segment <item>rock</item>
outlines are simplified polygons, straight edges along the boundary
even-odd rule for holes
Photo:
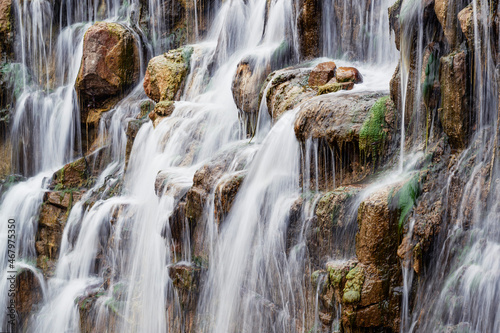
[[[472,111],[470,106],[469,93],[468,89],[469,85],[469,78],[466,52],[461,52],[452,54],[441,58],[440,76],[441,92],[441,104],[442,108],[438,111],[443,129],[450,139],[450,144],[453,148],[462,149],[466,147],[470,133],[469,130],[471,126],[470,121]]]
[[[299,141],[305,143],[308,139],[317,140],[319,145],[323,146],[326,152],[322,158],[325,160],[318,165],[335,165],[335,183],[338,187],[343,184],[351,184],[362,179],[373,170],[361,163],[366,161],[371,162],[367,159],[362,159],[359,143],[360,137],[360,131],[372,108],[381,95],[368,93],[342,95],[330,94],[318,96],[303,103],[297,116],[294,127],[296,136]],[[332,177],[332,167],[325,170],[319,170],[320,176],[326,173],[327,178],[319,183],[329,183],[325,180]],[[393,150],[389,149],[380,155],[390,154]],[[393,141],[395,135],[388,134]],[[388,126],[387,130],[394,131],[392,128]],[[391,124],[395,120],[390,120]],[[311,170],[316,168],[311,166]]]
[[[321,52],[321,29],[322,5],[321,1],[315,0],[300,0],[298,6],[300,9],[297,20],[297,27],[299,39],[300,53],[303,58],[308,59],[319,57]]]
[[[162,55],[152,58],[149,62],[146,72],[143,85],[146,93],[150,98],[156,102],[163,101],[172,101],[180,99],[184,86],[184,82],[189,70],[190,62],[190,58],[193,51],[193,47],[185,47],[170,51]]]
[[[336,66],[335,62],[325,62],[319,64],[314,68],[310,74],[309,80],[308,82],[310,86],[322,86],[326,84],[335,76]]]
[[[388,9],[389,19],[389,23],[390,29],[394,32],[395,38],[395,42],[397,50],[400,50],[400,40],[401,26],[399,18],[401,7],[403,0],[398,0]]]
[[[126,133],[127,140],[125,156],[126,166],[128,166],[128,164],[135,139],[140,129],[147,121],[147,120],[143,118],[144,119],[138,119],[130,120],[128,123]]]
[[[463,9],[458,13],[458,18],[460,25],[460,27],[468,42],[469,49],[474,50],[474,41],[475,43],[474,34],[474,16],[472,3]]]
[[[309,69],[297,68],[287,68],[273,72],[270,74],[262,86],[259,100],[264,100],[267,106],[268,112],[274,121],[280,118],[281,115],[287,111],[291,110],[299,104],[315,96],[318,93],[308,85]]]
[[[96,22],[86,33],[84,39],[83,54],[82,61],[78,77],[76,81],[76,89],[84,106],[89,105],[94,108],[102,105],[102,101],[110,98],[119,96],[130,87],[138,81],[140,72],[139,51],[136,40],[132,32],[120,24],[108,22]]]
[[[316,95],[321,95],[340,91],[341,90],[351,90],[355,87],[353,82],[345,82],[343,83],[328,83],[322,86],[318,87],[318,94]]]
[[[82,192],[78,191],[50,191],[45,193],[43,203],[40,211],[38,223],[38,229],[36,234],[35,245],[37,256],[37,265],[42,271],[44,275],[49,277],[53,275],[61,244],[62,234],[70,211],[76,202],[80,200],[82,196]]]
[[[42,286],[33,271],[23,268],[18,271],[15,278],[15,303],[17,314],[18,327],[28,327],[28,321],[31,314],[37,310],[37,306],[39,306],[43,300]]]
[[[68,189],[84,187],[86,186],[89,179],[91,173],[87,161],[84,157],[79,159],[74,162],[66,164],[63,168],[58,171],[53,175],[52,180],[51,187],[59,190],[62,189]]]
[[[314,214],[315,218],[311,219],[311,225],[306,234],[308,251],[310,255],[311,261],[319,266],[329,258],[346,258],[351,257],[355,254],[354,238],[357,228],[356,217],[349,208],[353,204],[357,194],[361,189],[361,187],[352,185],[345,187],[340,187],[323,195],[317,202]]]
[[[250,58],[242,61],[238,65],[233,82],[232,89],[234,101],[239,110],[248,114],[255,114],[255,118],[259,110],[259,94],[262,84],[266,79],[271,69],[269,66],[262,66],[262,64],[258,63],[254,59]]]
[[[220,179],[216,187],[215,192],[215,202],[214,213],[216,221],[219,225],[224,220],[226,216],[229,212],[233,204],[237,194],[244,180],[246,175],[246,171],[238,171],[238,172],[231,174],[226,175]]]
[[[12,4],[12,0],[1,0],[0,3],[0,60],[3,62],[7,61],[11,59],[13,55],[13,41],[14,37],[13,30],[14,24],[13,19],[15,15],[13,11]]]
[[[346,281],[343,293],[342,302],[346,304],[359,302],[361,298],[361,289],[365,280],[364,272],[363,268],[358,265],[354,269],[350,270],[346,277]]]
[[[365,265],[373,264],[384,267],[393,265],[397,263],[398,235],[398,226],[397,221],[391,214],[388,200],[391,189],[389,186],[368,196],[360,205],[358,211],[358,222],[359,230],[356,236],[356,254],[359,261]]]
[[[340,83],[346,82],[361,83],[363,82],[362,76],[358,70],[356,68],[352,67],[338,67],[336,70],[335,78],[336,76],[336,81]]]
[[[460,37],[463,38],[458,27],[459,23],[457,19],[457,14],[462,8],[459,7],[461,3],[458,0],[457,2],[446,0],[434,0],[434,10],[437,18],[440,23],[447,41],[450,46],[451,46],[452,50],[460,44]]]

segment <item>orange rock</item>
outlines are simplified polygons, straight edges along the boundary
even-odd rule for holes
[[[309,78],[309,86],[321,86],[326,84],[335,76],[336,64],[333,62],[325,62],[317,65],[312,71]]]
[[[337,82],[350,82],[359,83],[363,82],[363,80],[362,76],[358,70],[356,68],[352,67],[338,67],[336,71],[336,76]]]

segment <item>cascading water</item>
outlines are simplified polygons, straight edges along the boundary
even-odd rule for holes
[[[281,83],[307,73],[325,58],[300,65],[302,5],[295,0],[200,2],[92,0],[52,2],[42,1],[14,1],[18,40],[16,52],[23,88],[15,101],[11,133],[15,171],[31,178],[12,186],[3,194],[0,211],[3,222],[13,217],[17,222],[16,270],[31,272],[41,291],[41,298],[19,325],[27,332],[241,332],[317,332],[347,329],[345,314],[357,310],[345,301],[325,300],[324,291],[333,285],[334,273],[328,269],[314,275],[318,265],[311,239],[319,236],[318,210],[327,191],[346,192],[345,210],[335,206],[327,219],[335,230],[329,245],[327,268],[353,264],[369,269],[367,263],[357,262],[356,234],[363,204],[372,195],[388,188],[393,190],[418,173],[424,159],[421,143],[424,139],[416,132],[407,140],[405,117],[410,114],[414,133],[421,127],[420,100],[425,93],[411,72],[422,73],[424,55],[423,4],[419,1],[403,0],[399,20],[401,24],[399,81],[401,115],[395,128],[385,127],[395,115],[383,114],[376,126],[361,134],[360,127],[366,127],[365,114],[379,116],[373,103],[354,113],[346,142],[330,142],[320,135],[337,135],[345,125],[318,130],[299,141],[300,117],[307,117],[314,105],[326,106],[351,97],[370,102],[388,92],[389,78],[398,56],[389,30],[388,1],[322,0],[319,56],[336,57],[337,67],[357,66],[365,80],[324,99],[316,88],[309,104],[298,102],[279,117],[268,110],[282,100],[272,97]],[[442,323],[460,325],[466,322],[473,332],[499,331],[499,315],[492,306],[498,299],[498,217],[498,120],[497,77],[494,66],[489,18],[480,14],[488,11],[489,1],[473,2],[475,36],[482,36],[474,45],[475,88],[473,94],[478,103],[475,145],[463,152],[460,161],[474,160],[456,221],[437,261],[451,271],[418,286],[436,292],[439,296],[419,296],[412,302],[415,282],[411,265],[403,263],[403,286],[390,295],[402,295],[401,331],[434,331]],[[74,88],[83,54],[84,33],[97,21],[118,22],[132,32],[139,45],[141,66],[138,85],[122,92],[119,102],[101,116],[96,140],[87,153],[81,143],[80,104]],[[93,173],[63,222],[61,242],[53,272],[43,275],[38,271],[37,244],[39,215],[48,194],[64,195],[75,190],[52,188],[51,178],[55,171],[86,153],[85,164],[91,164]],[[188,41],[192,41],[188,73],[182,81],[184,87],[167,118],[150,122],[143,114],[148,103],[142,87],[145,59]],[[269,76],[256,110],[243,110],[235,99],[235,76],[244,65],[258,78],[289,65],[295,65]],[[392,159],[386,173],[374,175],[380,139],[361,149],[361,136],[373,134],[401,141],[398,172]],[[2,223],[0,307],[8,305],[8,269],[7,223]],[[481,180],[486,169],[490,171],[485,208],[478,204],[485,187]],[[295,97],[307,90],[307,78],[291,89]],[[0,312],[2,330],[13,331],[5,312]],[[460,256],[452,249],[465,242],[470,248]],[[317,122],[343,116],[340,106],[337,115],[316,116]],[[464,211],[473,196],[472,224]],[[414,237],[415,218],[406,229],[406,237]],[[139,125],[132,147],[129,141],[134,125]],[[363,158],[351,160],[350,148]],[[421,313],[429,320],[416,324]],[[186,16],[183,26],[178,24],[178,16]],[[364,304],[364,311],[380,304]],[[471,159],[472,147],[481,148]],[[412,105],[406,101],[413,88]],[[233,194],[228,210],[228,190]],[[334,309],[325,316],[324,306]],[[357,178],[356,172],[371,176]]]

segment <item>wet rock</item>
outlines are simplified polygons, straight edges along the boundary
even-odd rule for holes
[[[351,213],[350,205],[353,205],[357,193],[362,189],[358,186],[348,186],[346,187],[340,187],[323,195],[317,202],[314,214],[315,218],[310,221],[311,225],[307,233],[307,245],[312,262],[319,266],[329,258],[348,258],[353,256],[355,251],[354,237],[357,229],[356,214]]]
[[[103,100],[120,95],[136,82],[139,78],[139,72],[140,68],[139,59],[139,50],[133,33],[123,26],[117,23],[105,22],[97,22],[85,33],[82,62],[76,84],[76,89],[84,106],[99,107]],[[85,119],[84,114],[81,118]]]
[[[400,51],[400,40],[401,26],[399,18],[401,7],[403,1],[402,0],[398,0],[388,9],[389,17],[389,23],[390,29],[394,32],[396,48]]]
[[[45,276],[51,276],[55,268],[56,261],[59,255],[59,251],[61,244],[62,234],[70,211],[76,202],[80,200],[83,193],[79,191],[50,191],[45,193],[43,203],[39,214],[38,227],[35,240],[35,247],[37,254],[37,265],[42,271]]]
[[[301,103],[315,96],[318,93],[308,85],[308,80],[310,69],[296,68],[287,68],[273,72],[269,75],[262,87],[259,100],[264,100],[266,104],[268,112],[275,122],[284,113],[292,109]]]
[[[306,59],[316,58],[316,57],[320,56],[321,29],[322,5],[321,1],[315,0],[300,0],[298,6],[300,9],[297,21],[297,25],[300,49],[301,56]]]
[[[12,6],[12,0],[2,0],[0,3],[0,58],[1,62],[9,60],[13,54],[13,35],[14,21],[13,23],[14,14]]]
[[[141,127],[147,122],[147,118],[140,118],[142,119],[138,119],[130,120],[128,123],[126,133],[127,140],[125,156],[126,166],[128,166],[128,161],[129,161],[135,139]]]
[[[190,62],[190,58],[193,51],[193,47],[185,47],[170,51],[162,55],[152,58],[149,63],[146,72],[143,85],[146,93],[150,98],[156,102],[163,101],[172,101],[180,99],[184,86],[184,82],[189,70]]]
[[[355,87],[353,82],[345,82],[343,83],[329,83],[322,86],[318,87],[318,95],[320,95],[337,92],[341,90],[351,90]]]
[[[434,0],[434,9],[436,16],[440,23],[444,32],[444,34],[448,43],[452,49],[459,45],[461,41],[460,40],[463,35],[461,33],[458,27],[459,23],[457,19],[457,13],[462,9],[460,5],[460,1],[438,0]]]
[[[15,295],[15,303],[17,314],[18,327],[27,327],[28,321],[31,314],[35,312],[40,304],[43,300],[42,287],[39,281],[33,271],[26,269],[22,269],[16,274],[15,283],[16,292]]]
[[[165,118],[170,116],[173,112],[175,108],[175,105],[173,101],[161,101],[157,103],[153,111],[149,113],[149,117],[153,123],[154,128],[155,127]]]
[[[463,9],[458,13],[458,20],[460,24],[460,27],[468,42],[469,49],[474,50],[474,15],[472,3]]]
[[[358,211],[358,222],[359,230],[356,236],[356,254],[359,261],[364,264],[373,264],[382,266],[394,264],[396,260],[397,249],[399,244],[398,239],[398,226],[397,221],[391,214],[388,200],[391,189],[387,187],[382,190],[376,192],[372,194],[360,204]]]
[[[246,175],[246,171],[240,171],[235,173],[227,175],[220,179],[215,190],[215,201],[214,214],[216,218],[217,223],[220,224],[224,220],[226,216],[229,212],[233,204],[237,194],[244,180]]]
[[[463,51],[461,52],[452,54],[441,58],[440,80],[441,88],[442,107],[439,111],[440,120],[444,131],[448,136],[450,140],[450,145],[454,148],[463,149],[467,145],[469,133],[471,114],[472,111],[470,107],[468,86],[467,54]]]
[[[371,113],[370,112],[381,95],[368,93],[339,95],[331,94],[319,96],[304,102],[301,106],[295,122],[295,133],[298,140],[305,144],[307,140],[316,140],[332,153],[324,155],[326,159],[331,158],[333,152],[334,161],[326,161],[327,165],[335,165],[335,182],[338,186],[344,184],[351,184],[362,179],[374,170],[365,163],[375,163],[373,159],[365,158],[365,154],[360,152],[360,133]],[[395,118],[391,112],[384,113],[384,120],[377,124],[385,124],[381,131],[388,130],[386,139],[392,141],[395,137],[392,133],[395,129]],[[380,154],[380,161],[391,155],[394,149],[394,145],[386,144],[387,150],[382,150]],[[332,170],[319,170],[320,175],[326,172],[331,174]],[[377,142],[375,140],[369,142],[368,147]],[[316,167],[311,166],[311,171]],[[384,111],[389,110],[383,107]],[[323,162],[318,164],[323,166]],[[363,148],[367,147],[366,143]]]
[[[256,126],[257,115],[259,110],[259,93],[262,85],[271,71],[271,67],[261,63],[256,59],[249,58],[239,63],[236,72],[232,85],[232,89],[233,97],[237,107],[241,111],[241,115],[246,121],[248,135],[252,135]]]
[[[335,76],[336,66],[335,62],[325,62],[319,64],[311,71],[308,83],[311,86],[322,86],[326,84]]]
[[[79,159],[74,162],[66,164],[64,167],[55,173],[52,178],[51,187],[59,190],[66,189],[70,189],[84,187],[88,185],[89,178],[91,173],[89,167],[87,160],[84,157]]]
[[[362,75],[360,73],[356,68],[352,67],[337,67],[335,76],[337,82],[341,83],[345,82],[362,83],[363,81]]]

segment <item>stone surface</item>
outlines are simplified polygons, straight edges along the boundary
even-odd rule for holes
[[[336,66],[335,62],[325,62],[319,64],[311,71],[308,83],[311,86],[322,86],[326,84],[335,76]]]
[[[55,188],[59,190],[63,189],[67,189],[78,188],[86,186],[90,175],[90,171],[88,163],[85,158],[80,158],[74,162],[66,164],[63,168],[58,171],[53,175],[52,180],[51,187]]]
[[[297,26],[299,39],[300,51],[302,58],[309,59],[319,57],[321,52],[321,33],[322,3],[318,0],[300,0],[298,6],[300,8],[297,20]]]
[[[461,149],[465,148],[468,142],[471,114],[472,111],[469,105],[468,76],[466,54],[463,50],[462,52],[449,55],[441,58],[440,80],[441,86],[441,108],[439,111],[440,120],[444,131],[448,136],[450,140],[450,145],[455,148]]]
[[[239,63],[236,72],[232,85],[232,91],[234,100],[239,110],[243,112],[253,114],[259,112],[259,93],[262,85],[270,71],[270,67],[267,66],[263,67],[254,60],[250,58]]]
[[[185,47],[170,51],[162,55],[152,58],[149,62],[146,72],[143,85],[146,93],[150,98],[156,102],[163,101],[170,101],[179,100],[183,91],[185,78],[189,72],[190,58],[193,51],[193,47]]]
[[[273,72],[270,74],[262,86],[259,99],[262,101],[264,98],[268,112],[275,122],[284,113],[292,109],[304,101],[313,97],[318,93],[308,85],[308,81],[310,69],[298,68],[287,68]]]
[[[336,69],[336,73],[335,75],[337,82],[341,83],[345,82],[362,83],[363,79],[361,74],[356,68],[352,67],[339,67]]]
[[[98,105],[100,101],[108,99],[122,94],[139,79],[139,72],[140,68],[139,59],[139,50],[134,35],[126,28],[118,23],[104,22],[96,22],[85,34],[84,41],[82,62],[76,84],[76,89],[82,100],[84,107],[88,104],[94,107]]]

